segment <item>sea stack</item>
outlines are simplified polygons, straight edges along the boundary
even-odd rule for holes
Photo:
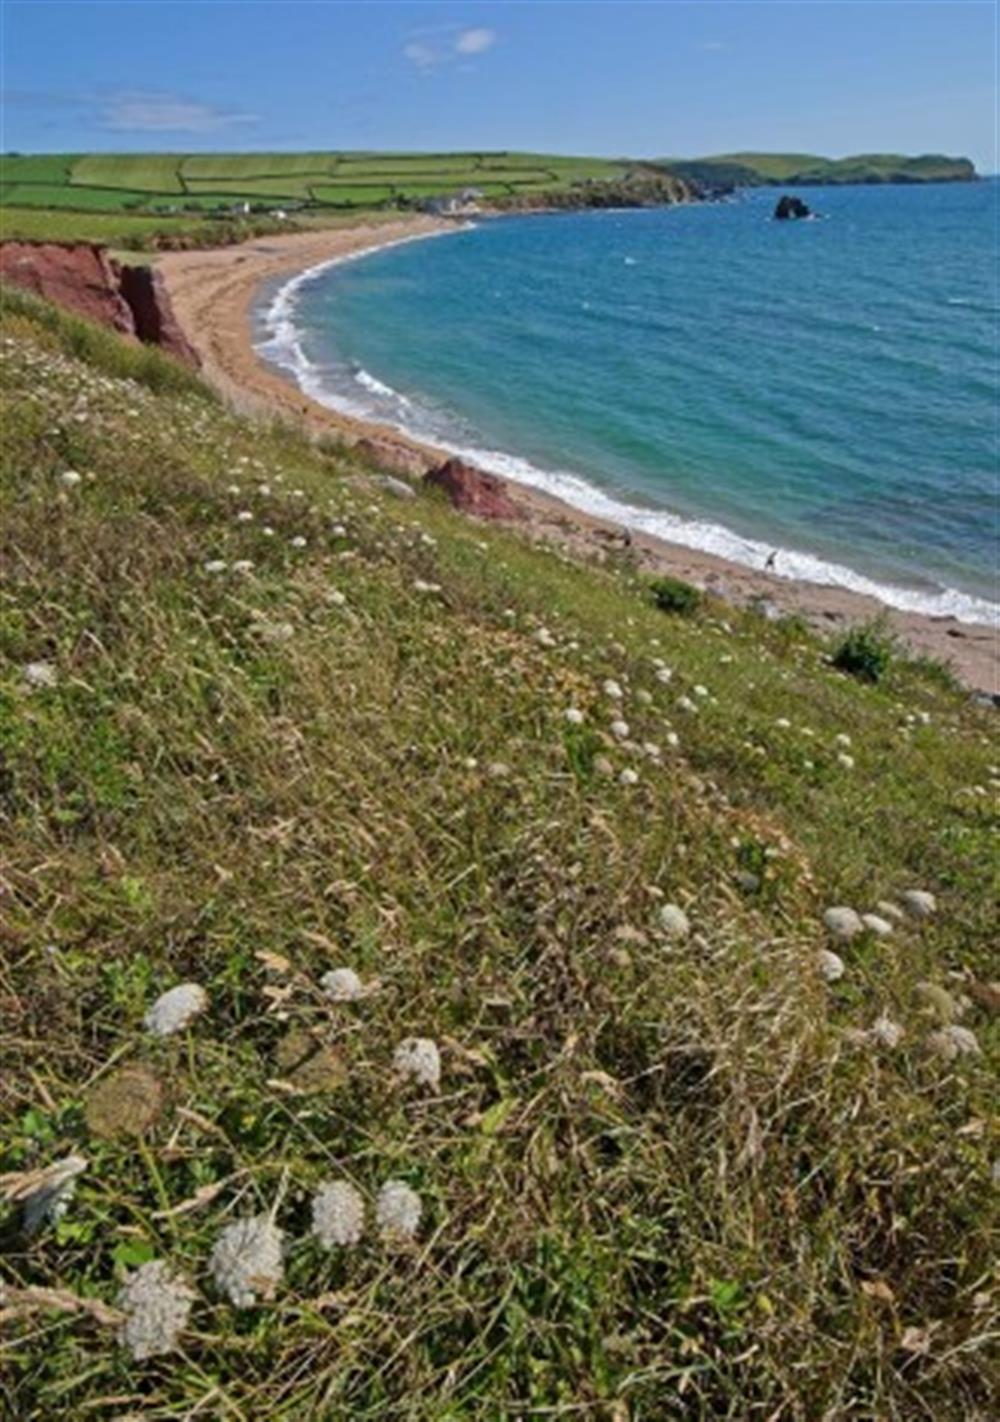
[[[813,215],[807,204],[798,197],[786,194],[781,197],[776,205],[773,216],[775,220],[801,219],[808,218]]]

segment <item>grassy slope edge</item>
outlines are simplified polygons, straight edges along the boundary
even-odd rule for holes
[[[985,1419],[992,1412],[985,1346],[995,1324],[988,1293],[990,962],[994,904],[991,717],[918,668],[898,663],[885,684],[867,688],[837,673],[808,633],[714,606],[683,620],[658,612],[626,563],[603,571],[456,516],[431,497],[395,498],[345,453],[235,419],[176,366],[15,295],[4,305],[0,629],[0,829],[3,851],[1,1172],[21,1172],[76,1150],[90,1160],[68,1213],[27,1242],[5,1214],[3,1402],[19,1420],[134,1412],[153,1418],[484,1418],[512,1417]],[[199,1291],[181,1353],[136,1366],[99,1321],[29,1292],[44,1287],[112,1305],[124,1270],[153,1254],[177,1265]],[[369,1198],[389,1175],[418,1187],[427,1211],[417,1244],[393,1251],[374,1237],[331,1256],[308,1237],[310,1193],[322,1178],[351,1178]],[[214,1293],[205,1262],[222,1225],[279,1200],[288,1276],[274,1304],[237,1312]],[[851,943],[842,979],[828,986],[815,969],[826,905],[869,907],[916,884],[936,892],[940,911],[924,926]],[[142,1138],[101,1134],[92,1094],[116,1067],[143,1061],[163,1085],[158,1117]],[[210,1010],[182,1037],[156,1042],[141,1027],[152,997],[185,978],[206,985]],[[394,1044],[407,1033],[438,1039],[445,1067],[440,1092],[399,1087],[390,1068]],[[963,1017],[985,1053],[947,1064],[926,1052],[926,1035],[969,998]],[[325,1082],[288,1080],[290,1034],[333,1046],[340,1060]],[[360,1004],[334,1008],[316,989],[321,972],[344,963],[378,988]],[[885,1012],[905,1030],[895,1049],[854,1038]],[[684,906],[692,935],[668,940],[658,915],[668,901]],[[58,684],[27,689],[24,666],[51,664]]]

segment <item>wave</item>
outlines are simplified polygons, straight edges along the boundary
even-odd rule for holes
[[[762,570],[773,553],[772,573],[784,579],[838,587],[867,596],[897,610],[969,623],[1000,626],[1000,605],[953,588],[941,587],[929,591],[881,582],[845,565],[796,549],[780,547],[744,536],[714,521],[682,517],[667,510],[639,507],[616,497],[571,470],[545,469],[507,451],[488,448],[456,435],[454,420],[447,423],[357,365],[340,372],[313,363],[302,347],[302,333],[293,320],[300,290],[331,268],[397,245],[451,233],[434,232],[417,234],[322,262],[296,275],[279,289],[262,315],[267,337],[254,346],[260,355],[292,374],[304,393],[336,413],[388,424],[412,439],[435,446],[499,476],[549,494],[594,517],[698,551],[707,552],[744,566]]]

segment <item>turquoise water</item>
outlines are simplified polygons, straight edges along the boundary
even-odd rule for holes
[[[414,241],[301,276],[269,300],[260,350],[328,404],[388,422],[472,455],[483,466],[551,490],[592,511],[757,566],[777,547],[777,572],[874,591],[897,606],[987,621],[997,608],[997,182],[979,184],[815,189],[804,193],[822,221],[774,223],[774,191],[754,193],[731,203],[647,211],[495,219],[439,239]]]

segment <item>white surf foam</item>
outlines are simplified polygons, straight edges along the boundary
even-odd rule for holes
[[[378,402],[331,387],[301,347],[301,334],[293,319],[301,289],[331,268],[389,248],[451,232],[418,233],[319,263],[289,280],[276,293],[262,318],[269,336],[254,347],[261,355],[290,372],[307,395],[338,413],[388,423],[411,438],[432,444],[491,473],[550,494],[592,516],[699,551],[708,552],[747,567],[762,569],[772,553],[777,553],[771,571],[780,578],[842,588],[871,597],[894,609],[935,617],[949,617],[965,623],[1000,626],[1000,605],[950,587],[927,591],[880,582],[849,567],[806,552],[782,548],[744,536],[716,522],[681,517],[666,510],[641,508],[618,499],[572,471],[544,469],[518,456],[451,438],[407,397],[360,368],[352,372],[355,382]],[[453,230],[470,230],[472,223]]]

